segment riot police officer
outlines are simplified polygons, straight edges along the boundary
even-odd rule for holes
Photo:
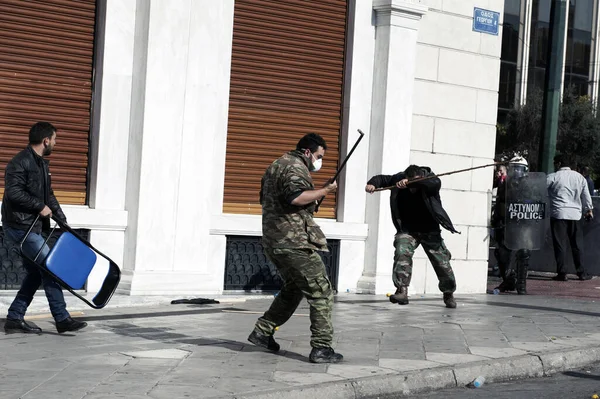
[[[492,223],[495,233],[496,243],[495,256],[497,260],[502,282],[497,288],[500,292],[513,291],[516,289],[518,294],[526,294],[526,280],[529,264],[530,254],[530,250],[525,248],[521,248],[516,251],[516,270],[512,269],[510,265],[512,250],[507,247],[506,242],[506,237],[507,193],[507,188],[509,185],[513,188],[526,185],[526,177],[529,169],[527,160],[521,156],[515,156],[509,161],[507,174],[499,176],[494,185],[498,188]]]

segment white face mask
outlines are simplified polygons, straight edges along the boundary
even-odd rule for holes
[[[320,170],[322,166],[322,159],[316,159],[312,164],[311,172],[316,172]],[[311,156],[314,160],[314,157],[311,153]]]

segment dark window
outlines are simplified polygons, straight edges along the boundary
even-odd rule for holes
[[[517,93],[517,89],[520,85],[519,47],[519,32],[521,27],[520,20],[521,0],[505,0],[505,6],[503,18],[503,28],[501,58],[498,107],[499,111],[498,118],[514,105]]]
[[[499,96],[498,105],[498,109],[509,109],[513,107],[516,97],[516,86],[517,64],[501,62],[500,71]]]
[[[591,58],[592,27],[593,23],[593,0],[570,0],[568,21],[567,42],[565,57],[565,70],[564,85],[565,89],[572,85],[576,94],[583,95],[588,94],[588,88]]]
[[[528,84],[527,90],[528,94],[533,92],[537,88],[543,90],[545,72],[548,61],[547,49],[549,40],[549,25],[551,5],[551,1],[545,0],[534,0],[532,4],[532,16],[529,61]]]

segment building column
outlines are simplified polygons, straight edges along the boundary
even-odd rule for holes
[[[130,115],[134,36],[136,3],[131,1],[107,1],[99,3],[99,20],[97,28],[97,48],[96,83],[93,105],[93,126],[91,138],[89,212],[78,209],[69,209],[69,221],[82,224],[91,229],[89,240],[92,244],[119,265],[123,267],[124,233],[126,227],[125,194],[127,170],[128,135]],[[106,275],[108,264],[103,267],[96,266],[88,278],[87,288],[91,293],[99,290]]]
[[[126,206],[128,221],[125,237],[124,269],[121,290],[132,295],[217,293],[222,290],[223,277],[214,271],[215,265],[211,258],[210,217],[214,202],[221,201],[222,191],[210,189],[222,184],[223,174],[219,165],[225,161],[221,142],[226,138],[234,1],[190,0],[173,2],[165,0],[137,0],[131,110],[129,130]]]
[[[567,47],[568,37],[569,23],[570,1],[565,0],[566,4],[566,9],[565,11],[566,15],[564,36],[563,53],[563,58],[564,60],[562,64],[561,71],[560,96],[560,101],[562,102],[564,91],[565,75],[567,55]]]
[[[599,69],[600,53],[600,4],[597,2],[594,3],[593,20],[593,27],[591,47],[591,55],[590,82],[588,92],[592,101],[597,102],[598,98],[598,83],[600,79],[600,67]]]
[[[406,168],[409,164],[413,110],[413,89],[414,85],[418,26],[421,18],[428,11],[426,7],[414,1],[390,0],[373,0],[376,28],[370,127],[368,177],[379,174],[394,174]],[[369,194],[366,204],[366,217],[369,228],[369,235],[366,242],[366,248],[364,270],[358,284],[358,292],[379,294],[393,289],[391,277],[394,250],[392,245],[395,229],[392,223],[389,205],[389,192]]]
[[[530,52],[531,33],[532,21],[532,0],[523,0],[521,3],[519,38],[518,68],[517,81],[517,92],[516,104],[524,104],[526,101],[528,84]]]

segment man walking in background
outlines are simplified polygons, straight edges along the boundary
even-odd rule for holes
[[[584,177],[586,180],[588,187],[590,195],[592,196],[594,195],[595,187],[594,183],[590,176],[590,169],[588,166],[584,166],[581,172]]]
[[[554,159],[555,173],[547,175],[547,185],[551,208],[551,227],[557,270],[557,275],[552,279],[558,281],[567,281],[566,261],[567,253],[566,241],[570,242],[573,259],[577,274],[580,280],[588,280],[592,277],[588,275],[582,262],[583,258],[583,233],[581,225],[582,209],[586,218],[593,218],[593,207],[587,181],[581,174],[570,169],[568,160],[563,155],[557,155]]]

